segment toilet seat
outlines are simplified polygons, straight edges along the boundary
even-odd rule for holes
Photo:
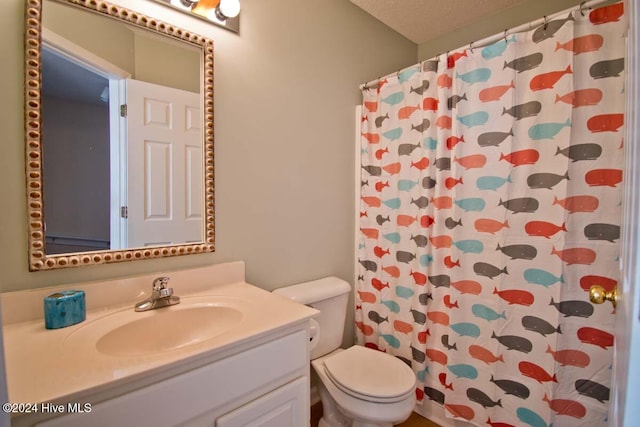
[[[356,345],[328,357],[323,360],[324,371],[335,386],[347,394],[366,401],[381,403],[391,403],[400,401],[412,394],[415,386],[415,376],[412,370],[403,362],[388,354]]]

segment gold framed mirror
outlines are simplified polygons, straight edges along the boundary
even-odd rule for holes
[[[25,11],[25,153],[29,259],[29,271],[36,271],[210,252],[214,251],[214,235],[213,40],[126,8],[98,0],[26,0]],[[128,55],[133,51],[134,72],[86,46],[87,27],[80,29],[77,42],[66,34],[62,36],[44,24],[47,17],[56,15],[58,8],[73,14],[85,14],[78,18],[62,17],[60,31],[73,27],[72,23],[99,20],[89,28],[100,46],[118,47]],[[68,93],[78,98],[83,91],[79,75],[88,72],[98,75],[102,90],[89,101],[65,100],[60,88],[69,87]],[[114,24],[122,27],[135,46],[152,45],[149,51],[136,51],[97,31],[104,24]],[[166,140],[156,133],[139,134],[136,120],[183,132]],[[89,112],[96,106],[107,115],[99,119],[107,133],[74,135],[81,126],[95,133],[98,128]],[[145,70],[159,80],[191,72],[195,80],[177,84],[181,89],[164,82],[144,78]],[[173,98],[159,98],[157,90],[165,90],[172,96],[190,96],[183,104],[174,103]],[[197,66],[182,67],[178,58],[195,56]],[[142,86],[153,92],[137,94],[134,83],[140,75]],[[153,224],[145,233],[152,238],[139,238],[141,227],[132,224]],[[189,139],[196,142],[175,148],[174,142]],[[51,58],[63,58],[64,65],[49,65]],[[54,80],[57,75],[66,77],[67,82]],[[72,175],[76,169],[84,169],[83,175]],[[78,104],[73,110],[65,110],[72,102]]]

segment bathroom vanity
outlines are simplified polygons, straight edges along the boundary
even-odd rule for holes
[[[84,322],[62,329],[46,330],[42,318],[42,298],[61,287],[3,294],[2,304],[9,399],[13,403],[12,426],[105,426],[124,425],[241,427],[248,425],[269,427],[302,426],[309,423],[309,320],[317,311],[247,284],[244,278],[244,263],[238,262],[188,270],[161,273],[170,278],[170,285],[181,299],[180,304],[140,313],[134,311],[134,304],[151,294],[151,283],[159,274],[84,284],[72,288],[86,291],[87,318]]]

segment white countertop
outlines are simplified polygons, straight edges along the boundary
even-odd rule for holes
[[[13,403],[69,402],[89,394],[96,395],[104,390],[125,385],[161,373],[182,368],[187,370],[198,364],[208,363],[249,347],[264,337],[303,322],[317,314],[316,310],[293,302],[244,282],[244,269],[242,264],[242,280],[229,283],[206,284],[207,280],[202,280],[186,294],[187,288],[175,286],[175,294],[183,298],[213,295],[235,301],[241,307],[244,315],[240,323],[229,330],[208,340],[181,348],[151,355],[131,357],[104,355],[89,345],[70,345],[69,336],[87,324],[122,310],[133,310],[133,306],[139,299],[106,307],[97,307],[88,311],[86,321],[69,327],[52,330],[45,329],[42,318],[4,324],[4,340],[9,400]],[[93,284],[85,289],[87,302],[93,297],[91,290]],[[149,285],[148,276],[139,282]],[[199,275],[204,269],[197,269]],[[81,285],[73,289],[83,289]]]

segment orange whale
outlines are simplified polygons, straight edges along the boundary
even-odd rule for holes
[[[556,83],[565,75],[574,73],[573,72],[569,64],[565,70],[558,71],[554,71],[546,73],[540,74],[532,78],[530,82],[530,89],[533,91],[543,90],[546,89],[553,88]]]

